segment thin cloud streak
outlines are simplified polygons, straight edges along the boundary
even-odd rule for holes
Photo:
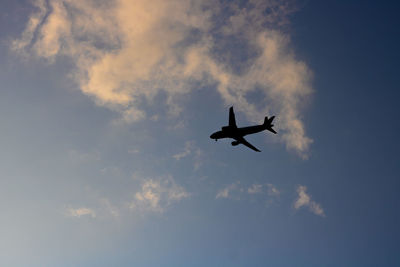
[[[184,158],[191,156],[193,163],[193,168],[196,172],[202,165],[204,160],[204,152],[198,147],[196,145],[194,141],[186,141],[185,144],[183,151],[177,153],[172,156],[175,160],[179,161]]]
[[[70,207],[66,209],[65,214],[66,216],[71,217],[77,217],[79,218],[86,215],[90,216],[93,218],[97,217],[96,216],[96,212],[92,209],[84,207],[78,208],[74,208]]]
[[[161,91],[168,93],[167,102],[171,114],[179,114],[182,110],[177,96],[190,93],[196,84],[215,86],[226,105],[233,105],[245,113],[250,120],[260,119],[258,114],[276,113],[280,140],[285,143],[287,148],[296,152],[303,158],[307,158],[311,139],[306,135],[301,113],[302,109],[312,92],[310,84],[313,75],[305,63],[297,60],[291,48],[290,38],[279,29],[282,24],[287,22],[287,16],[292,10],[286,1],[250,1],[242,7],[235,2],[225,3],[219,1],[153,0],[118,0],[106,2],[73,0],[51,0],[47,6],[42,0],[38,0],[34,3],[40,10],[32,14],[20,39],[14,41],[12,46],[15,51],[33,53],[52,62],[59,55],[67,56],[75,62],[75,67],[72,71],[73,77],[84,93],[90,96],[99,104],[121,113],[123,121],[130,123],[146,118],[147,114],[139,106],[143,99],[151,100]],[[257,105],[247,94],[261,91],[261,105]],[[245,59],[234,56],[239,54],[249,56]]]
[[[245,186],[241,186],[239,181],[226,186],[217,192],[216,199],[220,199],[224,198],[229,199],[245,199],[246,195],[257,196],[262,196],[263,194],[267,196],[269,202],[272,202],[280,197],[280,191],[272,184],[252,184],[246,188]]]
[[[188,141],[186,142],[185,143],[184,149],[183,151],[178,153],[174,155],[173,154],[173,158],[175,158],[178,162],[181,159],[186,157],[191,154],[193,149],[194,149],[194,145],[193,142]]]

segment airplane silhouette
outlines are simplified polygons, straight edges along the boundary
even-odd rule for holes
[[[221,131],[214,132],[210,137],[211,139],[215,139],[216,142],[218,139],[227,138],[231,138],[236,140],[231,143],[233,147],[241,144],[242,144],[250,148],[255,151],[262,152],[259,150],[244,139],[244,136],[251,134],[257,133],[266,130],[268,130],[277,135],[277,132],[271,127],[275,126],[271,123],[276,116],[269,117],[265,117],[263,124],[253,126],[238,128],[236,124],[235,115],[232,107],[230,107],[229,114],[229,126],[223,126]]]

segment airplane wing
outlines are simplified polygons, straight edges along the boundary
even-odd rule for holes
[[[242,137],[241,138],[237,138],[237,139],[235,138],[237,141],[242,144],[246,146],[255,151],[260,152],[261,152],[261,151],[257,149],[257,148],[252,145]]]
[[[235,115],[233,109],[233,107],[230,107],[229,114],[229,126],[237,127],[236,124]]]

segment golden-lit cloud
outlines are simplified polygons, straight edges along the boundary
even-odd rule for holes
[[[125,121],[132,122],[145,118],[146,114],[140,107],[140,103],[144,98],[150,100],[161,91],[166,92],[171,113],[179,114],[181,107],[175,96],[190,93],[198,84],[215,86],[226,105],[234,105],[237,110],[244,112],[250,120],[260,120],[262,115],[273,113],[277,115],[276,127],[280,137],[288,149],[296,151],[301,157],[306,158],[312,141],[306,134],[301,117],[302,107],[312,92],[310,85],[312,74],[304,62],[298,60],[291,49],[289,37],[280,30],[280,25],[286,22],[291,9],[286,1],[266,1],[252,0],[240,5],[234,1],[230,2],[205,0],[201,1],[187,0],[116,0],[112,1],[76,0],[36,0],[37,12],[33,12],[21,37],[13,42],[13,48],[17,51],[31,52],[52,62],[58,56],[67,56],[75,62],[73,76],[83,93],[92,97],[97,104],[106,106],[121,113]],[[261,92],[258,106],[248,95],[253,92]]]
[[[158,213],[163,214],[176,204],[186,199],[190,198],[191,194],[182,186],[176,182],[172,176],[168,175],[168,176],[153,178],[148,178],[134,177],[134,179],[140,180],[140,184],[134,191],[130,191],[128,195],[120,195],[119,198],[110,198],[103,195],[93,194],[88,195],[91,199],[89,208],[86,203],[78,208],[74,208],[69,205],[63,209],[63,214],[67,217],[77,217],[79,218],[85,216],[103,220],[112,218],[118,220],[127,216],[130,214],[144,216],[150,213]]]
[[[133,210],[146,211],[159,212],[163,212],[172,204],[190,196],[190,194],[181,186],[175,183],[174,179],[170,176],[162,179],[145,179],[142,184],[141,188],[134,196],[134,200],[130,204],[130,208]]]
[[[248,188],[247,192],[250,194],[257,194],[262,192],[262,185],[260,184],[253,184]]]
[[[279,197],[280,195],[280,191],[272,184],[264,184],[266,185],[258,184],[252,184],[247,190],[248,193],[251,194],[256,194],[263,193],[264,189],[269,197]]]
[[[232,192],[238,190],[238,185],[241,183],[237,182],[232,184],[231,184],[222,189],[223,190],[218,191],[217,196],[216,194],[216,199],[223,198],[230,198],[232,194]]]
[[[70,207],[66,209],[65,214],[66,216],[73,217],[79,217],[87,215],[92,217],[93,218],[97,217],[96,216],[96,214],[94,210],[89,208],[83,207],[74,209]]]
[[[325,217],[325,213],[323,209],[320,204],[312,200],[310,195],[306,193],[307,188],[308,187],[299,185],[297,189],[298,197],[294,203],[294,207],[295,209],[299,209],[302,207],[308,207],[309,211],[313,213],[322,217]]]
[[[279,197],[281,192],[272,184],[266,184],[267,190],[267,194],[272,197]]]

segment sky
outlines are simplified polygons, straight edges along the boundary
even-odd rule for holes
[[[398,106],[399,93],[400,27],[397,12],[400,6],[393,1],[310,1],[250,0],[246,1],[130,0],[2,0],[0,15],[0,146],[0,201],[1,217],[0,266],[399,266],[400,217],[399,176],[400,172]],[[277,116],[274,122],[277,135],[266,132],[248,136],[247,140],[263,152],[257,153],[242,145],[233,147],[230,140],[213,141],[208,136],[228,123],[228,108],[234,106],[238,127],[263,123],[265,116]]]

